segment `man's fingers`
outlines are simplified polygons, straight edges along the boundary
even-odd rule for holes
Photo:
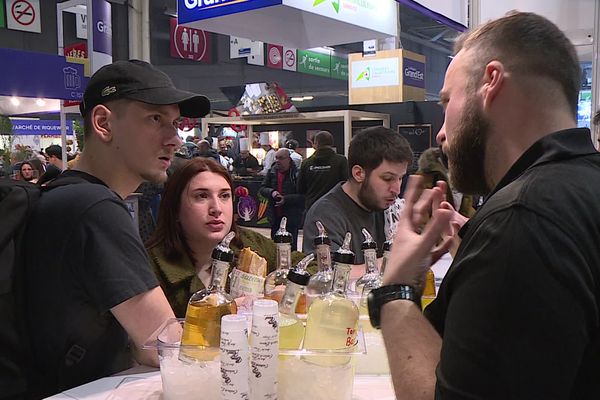
[[[432,218],[426,226],[424,231],[422,235],[423,237],[423,245],[428,248],[432,248],[438,240],[442,233],[447,230],[453,213],[451,211],[442,209],[437,209],[434,213]]]

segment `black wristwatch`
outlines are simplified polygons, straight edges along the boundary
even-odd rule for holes
[[[413,301],[420,309],[420,297],[412,286],[400,284],[393,284],[380,287],[369,292],[367,300],[368,302],[368,311],[371,324],[375,329],[380,329],[381,321],[381,309],[383,305],[391,301],[398,300],[408,300]]]

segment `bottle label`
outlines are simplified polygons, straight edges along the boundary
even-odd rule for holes
[[[252,296],[261,297],[264,292],[264,286],[265,278],[244,272],[238,269],[233,270],[230,288],[230,294],[235,298],[246,296]]]
[[[346,347],[352,347],[356,344],[357,340],[356,341],[357,332],[355,328],[346,328],[346,336],[347,334],[346,343]]]

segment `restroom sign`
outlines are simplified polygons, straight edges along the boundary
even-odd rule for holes
[[[212,62],[211,33],[201,30],[184,26],[177,25],[177,18],[171,18],[170,23],[170,55],[175,58],[179,58],[205,62]]]
[[[5,4],[6,6],[6,10],[7,28],[10,29],[39,33],[41,32],[40,13],[40,5],[39,0],[6,0]]]

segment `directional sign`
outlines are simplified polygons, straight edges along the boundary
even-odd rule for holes
[[[211,63],[212,59],[211,54],[212,53],[210,33],[197,29],[177,25],[177,18],[171,18],[170,23],[170,55],[175,58],[180,58]]]
[[[39,0],[6,0],[6,10],[7,26],[9,29],[40,33],[41,31],[41,25],[40,21],[41,17],[40,12],[40,5]]]

